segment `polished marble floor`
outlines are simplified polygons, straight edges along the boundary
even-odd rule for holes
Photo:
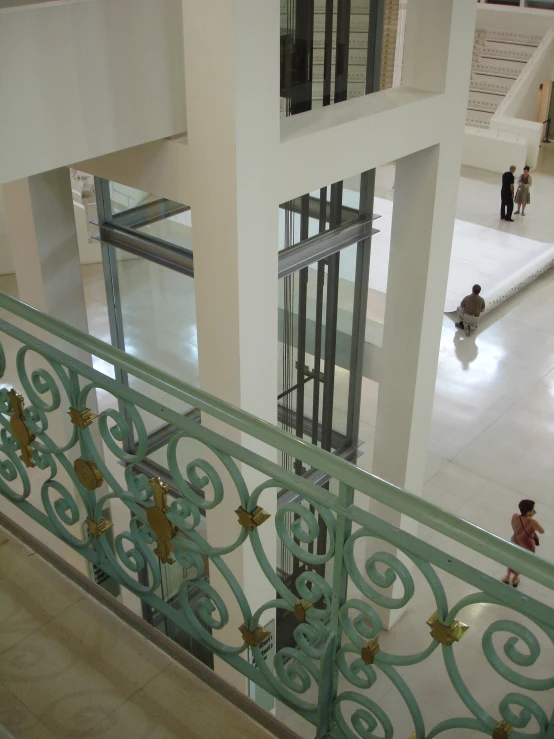
[[[32,551],[0,529],[0,723],[17,739],[215,739],[270,739],[271,735],[197,678],[69,581]]]

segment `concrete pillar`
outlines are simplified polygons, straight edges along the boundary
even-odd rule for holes
[[[18,285],[19,299],[88,333],[86,311],[69,172],[68,168],[61,168],[3,185],[7,226]],[[82,572],[88,575],[88,565],[84,559],[22,514],[6,503],[6,512]],[[49,415],[49,433],[54,440],[66,439],[73,429],[63,406],[59,411]],[[31,334],[67,352],[84,363],[93,364],[90,355],[80,350],[64,346],[64,342],[37,328],[23,325]],[[34,468],[29,472],[33,485],[34,504],[41,509],[40,488],[44,474]],[[27,361],[28,373],[38,366],[50,371],[48,363],[31,354]],[[70,479],[59,469],[58,478],[72,489]],[[70,460],[80,455],[76,448],[67,453]],[[99,434],[97,444],[102,448]],[[21,392],[22,388],[17,383],[16,388]]]
[[[11,253],[8,235],[4,203],[4,200],[2,188],[0,186],[0,275],[12,274],[15,270]]]
[[[7,219],[20,299],[84,331],[88,331],[77,237],[69,172],[68,168],[61,168],[10,183],[4,186],[4,194]]]
[[[455,216],[465,116],[465,96],[470,70],[475,7],[460,0],[445,4],[440,0],[409,0],[407,12],[404,84],[442,92],[450,99],[445,124],[445,134],[441,143],[398,160],[396,166],[394,203],[381,365],[385,369],[380,379],[372,473],[416,494],[421,494],[423,487],[446,290]],[[371,507],[371,512],[406,530],[416,531],[415,523],[375,502]],[[381,612],[385,627],[390,628],[402,614],[400,610]],[[395,549],[379,543],[368,550],[368,555],[377,549],[396,553]],[[403,588],[397,581],[388,595],[399,597]],[[432,48],[432,53],[422,54],[422,48]],[[439,38],[438,44],[431,44],[431,36]],[[430,26],[428,12],[435,18]]]
[[[192,204],[200,384],[201,388],[267,421],[276,423],[277,399],[277,296],[278,204],[273,191],[271,172],[279,140],[279,4],[271,0],[183,0],[188,136],[194,179],[194,196]],[[247,543],[225,559],[246,595],[253,610],[275,596]],[[238,496],[227,477],[224,501],[207,515],[208,537],[212,545],[231,542],[239,531],[234,509],[238,507]],[[212,566],[210,583],[224,594],[231,613],[228,627],[213,634],[228,644],[241,644],[238,628],[243,621],[237,602]],[[203,424],[271,459],[275,452],[204,414]],[[259,529],[268,559],[275,565],[276,540],[273,517]],[[243,691],[246,681],[235,671],[218,662],[216,669]],[[262,479],[244,464],[240,469],[251,492]],[[275,490],[263,497],[262,506],[274,516],[276,508]],[[265,613],[266,623],[273,614]]]
[[[449,249],[441,248],[432,253],[435,202],[439,154],[439,147],[435,146],[399,160],[397,164],[393,218],[382,352],[382,362],[386,370],[380,379],[373,470],[380,477],[415,492],[421,491],[427,452],[430,409],[433,401],[437,356],[434,350],[435,338],[426,322],[434,311],[442,318],[443,306],[443,290],[434,288],[429,278],[432,270],[437,277],[444,277],[444,271],[448,272]],[[436,320],[432,320],[432,328],[436,326]]]

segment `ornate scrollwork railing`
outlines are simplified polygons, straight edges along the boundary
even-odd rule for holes
[[[0,306],[187,403],[330,476],[330,490],[320,488],[159,402],[116,381],[6,321],[0,319],[0,373],[5,384],[0,391],[0,494],[230,665],[314,725],[315,736],[343,738],[466,736],[471,731],[494,737],[554,737],[554,649],[554,566],[436,507],[166,375],[1,293]],[[148,478],[139,468],[149,454],[145,412],[171,424],[176,429],[164,452],[174,494],[159,478]],[[511,589],[484,568],[465,563],[450,552],[456,543],[466,546],[470,554],[515,568],[537,584],[546,595],[541,600]],[[238,573],[229,566],[229,557],[247,545],[275,597],[253,605]],[[445,551],[369,513],[367,501],[384,502],[409,518],[449,537]],[[295,615],[294,645],[278,648],[273,658],[266,661],[267,619],[278,608]],[[428,612],[418,631],[383,631],[383,615],[421,603],[422,593]],[[304,565],[292,588],[275,571],[275,541],[263,534],[275,527],[279,547]],[[170,604],[159,597],[161,564],[184,568],[176,602]],[[209,513],[231,503],[236,514],[225,541],[210,539]],[[269,518],[262,502],[284,488],[297,494]],[[111,503],[128,512],[124,529],[114,525],[105,514]],[[480,641],[473,638],[472,614],[486,615]],[[421,696],[421,683],[438,694],[434,705]],[[473,662],[479,662],[478,680],[466,674]],[[327,548],[315,547],[324,526]],[[96,416],[98,390],[104,399]],[[132,452],[122,442],[134,438]]]

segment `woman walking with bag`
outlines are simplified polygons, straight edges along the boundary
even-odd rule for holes
[[[521,215],[525,216],[525,210],[526,206],[530,201],[530,196],[529,189],[532,184],[532,178],[530,174],[530,168],[525,165],[523,174],[518,178],[518,188],[514,200],[518,207],[514,214],[520,214],[520,208],[521,210]]]
[[[537,532],[543,534],[544,530],[534,518],[535,514],[535,504],[533,500],[523,499],[518,506],[521,514],[513,514],[511,522],[512,528],[514,532],[511,541],[513,543],[534,553],[539,543]],[[510,578],[513,574],[512,586],[516,589],[519,585],[520,577],[519,573],[512,569],[508,568],[506,577],[502,579],[504,583],[510,584]]]

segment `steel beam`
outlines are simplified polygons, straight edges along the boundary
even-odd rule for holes
[[[194,277],[193,256],[192,251],[178,247],[160,239],[112,224],[106,223],[100,225],[100,234],[93,237],[96,239],[161,265],[190,277]]]
[[[360,241],[378,232],[372,225],[373,218],[358,218],[334,229],[317,235],[294,247],[280,252],[278,258],[278,278],[284,277],[315,262],[325,259],[347,247]]]

